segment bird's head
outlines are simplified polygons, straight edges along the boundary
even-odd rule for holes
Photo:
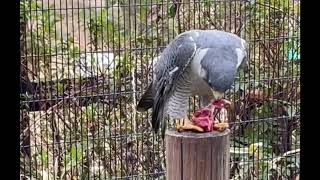
[[[208,84],[211,88],[219,94],[223,94],[226,91],[231,88],[235,78],[236,74],[235,67],[234,69],[233,64],[227,65],[228,64],[224,62],[221,64],[226,64],[225,67],[220,68],[218,67],[217,67],[213,70],[208,70],[207,72],[207,76],[205,77]]]

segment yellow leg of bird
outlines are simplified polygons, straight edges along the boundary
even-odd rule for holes
[[[222,122],[220,123],[217,119],[214,123],[213,127],[218,131],[222,132],[223,131],[229,127],[229,124],[227,123]]]
[[[187,117],[183,119],[179,119],[177,124],[176,127],[179,132],[183,131],[192,130],[190,131],[202,132],[204,131],[203,128],[197,126],[192,123],[188,118],[189,117]]]

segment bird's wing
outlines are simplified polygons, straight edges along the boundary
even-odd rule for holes
[[[164,107],[167,103],[169,98],[172,94],[173,88],[179,78],[184,72],[188,66],[195,55],[197,48],[196,44],[193,38],[187,33],[180,35],[166,47],[164,51],[162,52],[161,57],[155,69],[155,78],[153,82],[153,99],[152,126],[156,133],[159,128],[160,122],[162,122],[164,113]]]
[[[147,110],[153,106],[153,101],[154,103],[153,98],[153,84],[151,81],[151,83],[148,87],[146,91],[142,96],[138,103],[137,107],[137,111],[142,112]]]

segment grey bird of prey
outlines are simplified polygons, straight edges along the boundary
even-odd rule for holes
[[[239,67],[248,67],[247,54],[247,44],[245,40],[234,34],[222,31],[214,30],[191,30],[180,34],[172,41],[170,42],[161,54],[160,58],[156,64],[153,76],[153,80],[150,84],[137,105],[137,110],[142,112],[152,108],[152,119],[151,124],[155,132],[158,132],[161,123],[162,130],[164,131],[166,124],[164,118],[167,114],[172,119],[187,119],[188,105],[189,96],[199,95],[201,106],[205,106],[214,100],[222,99],[224,92],[231,88],[233,84]]]

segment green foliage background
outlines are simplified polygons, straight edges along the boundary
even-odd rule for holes
[[[233,102],[233,107],[229,113],[229,118],[232,122],[231,171],[231,179],[296,179],[299,173],[300,118],[300,1],[290,0],[212,1],[207,0],[199,2],[185,1],[178,7],[173,1],[121,0],[70,2],[23,0],[20,5],[21,49],[21,80],[29,89],[21,94],[21,157],[20,165],[22,178],[42,179],[103,179],[117,177],[130,177],[144,179],[155,178],[164,179],[165,164],[163,143],[159,136],[152,133],[149,122],[150,114],[135,112],[136,101],[151,79],[152,67],[152,59],[158,56],[160,51],[179,33],[191,29],[219,29],[238,34],[250,43],[250,74],[239,73],[235,87],[225,95]],[[90,77],[78,73],[76,68],[81,62],[82,54],[87,54],[83,60],[91,62]],[[100,69],[95,52],[113,53],[114,58],[105,59],[106,68]],[[190,99],[191,112],[199,105],[196,97]],[[38,101],[38,109],[34,110],[33,100]]]

